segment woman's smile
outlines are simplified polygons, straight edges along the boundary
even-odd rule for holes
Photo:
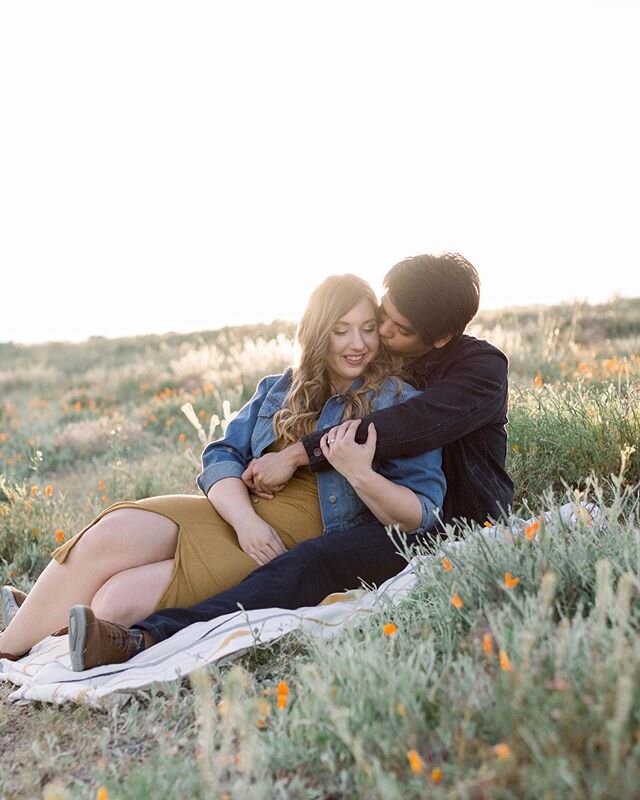
[[[363,361],[365,357],[365,353],[358,355],[350,355],[344,356],[345,360],[351,365],[356,366],[360,365]]]
[[[377,353],[380,345],[375,308],[370,301],[363,299],[333,325],[330,335],[329,351],[326,358],[326,367],[332,386],[337,393],[347,390],[356,378],[363,374],[367,366]]]

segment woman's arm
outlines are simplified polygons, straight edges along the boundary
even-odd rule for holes
[[[372,463],[376,445],[376,433],[374,425],[370,424],[367,438],[363,445],[355,442],[355,435],[361,420],[351,420],[332,430],[335,440],[329,445],[326,433],[321,440],[320,446],[327,461],[342,475],[347,479],[362,501],[383,525],[397,525],[402,531],[410,531],[423,527],[430,527],[436,519],[433,515],[436,506],[441,504],[444,494],[444,479],[441,484],[441,493],[436,487],[425,511],[425,502],[426,498],[407,486],[389,479],[373,470]]]
[[[208,496],[210,488],[215,482],[228,477],[240,478],[252,456],[251,439],[258,416],[269,391],[282,376],[272,375],[264,378],[260,381],[252,398],[245,404],[228,425],[224,437],[207,445],[202,454],[202,470],[197,479],[198,487]]]
[[[277,556],[285,552],[285,548],[276,530],[269,525],[256,514],[253,508],[248,491],[241,479],[230,477],[219,480],[212,485],[207,495],[210,502],[223,519],[231,525],[236,532],[241,548],[245,552],[261,565],[267,563]]]
[[[247,489],[240,478],[252,456],[251,439],[260,411],[270,390],[282,376],[274,375],[261,380],[253,396],[242,408],[226,428],[225,437],[206,446],[202,457],[203,469],[197,479],[198,484],[220,516],[234,528],[241,548],[260,565],[265,564],[286,550],[277,532],[254,512]]]

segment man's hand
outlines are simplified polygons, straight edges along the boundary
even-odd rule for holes
[[[371,472],[377,439],[374,423],[369,424],[367,440],[362,444],[358,444],[355,440],[356,432],[361,422],[360,418],[348,421],[332,429],[321,438],[320,445],[323,453],[328,462],[342,475],[353,483],[355,479]]]
[[[302,443],[296,443],[276,453],[268,453],[257,459],[252,460],[242,476],[242,480],[252,493],[264,499],[273,499],[274,495],[283,489],[296,471],[297,467],[306,461],[306,455]]]
[[[256,515],[251,520],[238,527],[236,531],[241,549],[260,565],[266,564],[286,550],[276,530]]]

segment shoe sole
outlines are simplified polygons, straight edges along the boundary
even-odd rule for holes
[[[4,585],[0,590],[0,630],[4,630],[9,624],[18,612],[19,608],[12,591],[10,587]]]
[[[83,606],[74,606],[70,609],[69,616],[69,637],[70,657],[72,669],[74,671],[80,672],[85,670],[84,663],[84,655],[87,633],[87,621],[86,608]]]

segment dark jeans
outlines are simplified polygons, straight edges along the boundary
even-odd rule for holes
[[[241,607],[246,610],[275,607],[288,609],[316,605],[329,594],[358,587],[362,581],[378,585],[402,570],[407,564],[406,558],[398,553],[400,549],[397,533],[391,538],[381,524],[374,523],[361,526],[342,534],[335,534],[306,541],[254,571],[237,586],[186,609],[175,608],[160,610],[131,627],[147,630],[157,642],[168,638],[190,624],[209,620],[236,611]],[[406,535],[407,545],[417,543],[418,535]]]

